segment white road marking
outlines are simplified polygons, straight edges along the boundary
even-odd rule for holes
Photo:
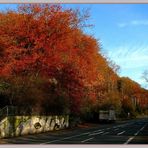
[[[147,124],[146,124],[139,130],[142,131],[144,129]]]
[[[89,141],[95,138],[93,137],[90,138],[82,141],[80,142],[83,143],[87,141]]]
[[[44,144],[48,144],[54,142],[62,141],[62,139],[59,139],[51,141],[48,142],[40,143],[40,145]]]
[[[114,131],[119,130],[119,128],[115,129],[114,130]]]
[[[138,134],[139,133],[135,133],[134,136],[137,136]]]
[[[145,124],[141,129],[134,134],[135,135],[131,137],[123,144],[127,144],[133,140],[139,133],[139,132],[143,130],[147,124]]]
[[[84,135],[90,134],[89,133],[88,131],[87,133],[83,133],[79,135],[70,136],[70,137],[63,138],[63,140],[68,139],[69,139],[77,137]]]
[[[106,132],[106,133],[101,134],[104,135],[105,135],[109,133],[110,132]]]
[[[103,131],[101,132],[89,134],[89,136],[96,135],[100,135],[98,134],[105,133]]]
[[[130,141],[134,139],[134,137],[130,137],[124,144],[128,144]]]
[[[66,137],[67,138],[57,139],[52,141],[45,142],[40,144],[48,144],[48,143],[58,142],[58,141],[66,140],[66,139],[71,139],[72,138],[78,137],[83,135],[87,135],[88,133],[89,135],[97,135],[97,134],[100,134],[103,133],[103,132],[105,129],[100,129],[95,131],[94,130],[92,134],[90,134],[90,132],[84,133],[78,135],[70,136],[70,137]],[[100,133],[94,133],[100,131]],[[107,129],[107,128],[106,128]]]
[[[140,131],[141,131],[145,128],[146,124],[145,124],[142,128],[133,135],[137,136],[138,135]]]
[[[77,137],[84,135],[93,135],[102,134],[100,133],[108,134],[103,132],[103,131],[107,129],[111,129],[109,128],[103,128],[105,129],[101,129],[94,131],[92,132],[94,133],[90,132],[84,133],[77,135],[72,136],[59,139],[57,139],[50,141],[42,143],[39,144],[46,144],[54,142],[63,141],[61,140],[69,139]],[[130,124],[125,123],[127,124],[123,124],[111,127],[112,128],[120,128],[121,126],[125,126]],[[97,132],[99,133],[96,133]],[[93,134],[90,134],[91,133]]]
[[[106,129],[100,129],[98,130],[92,131],[93,133],[103,131]]]
[[[22,137],[20,137],[19,140],[28,141],[33,142],[40,141],[41,142],[43,140],[37,139],[33,139]],[[18,139],[13,139],[16,141],[18,141]]]
[[[84,133],[77,135],[71,136],[60,139],[57,139],[55,140],[42,143],[39,144],[46,144],[54,142],[58,142],[64,140],[73,138],[78,137],[80,136],[89,134],[91,132],[86,132],[88,133]]]
[[[116,135],[120,135],[126,132],[124,131],[121,132]]]

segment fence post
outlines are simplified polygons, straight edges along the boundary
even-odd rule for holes
[[[7,112],[6,114],[8,117],[9,112],[8,114],[8,106],[5,108],[7,108]]]

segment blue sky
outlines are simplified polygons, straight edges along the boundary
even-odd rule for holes
[[[148,4],[64,4],[65,9],[70,7],[75,8],[85,9],[90,8],[90,19],[87,23],[94,24],[94,28],[84,29],[88,33],[94,35],[95,38],[98,39],[101,44],[102,48],[102,53],[106,55],[117,64],[121,67],[119,76],[125,76],[129,77],[135,81],[136,81],[146,88],[146,84],[141,77],[144,70],[148,69]],[[4,10],[7,8],[11,8],[15,9],[17,6],[16,4],[12,5],[13,4],[0,4],[0,10]]]

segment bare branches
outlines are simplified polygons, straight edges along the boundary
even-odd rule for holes
[[[142,79],[143,77],[144,79],[148,84],[148,70],[145,70],[142,75]]]

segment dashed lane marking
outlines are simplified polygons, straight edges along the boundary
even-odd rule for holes
[[[136,136],[145,128],[146,124],[141,128],[141,129],[134,134]]]
[[[95,138],[93,137],[91,137],[91,138],[83,140],[83,141],[80,142],[83,143],[91,140]]]
[[[84,133],[77,135],[71,136],[59,139],[55,139],[55,140],[42,143],[40,144],[47,144],[55,142],[59,142],[60,141],[69,139],[79,137],[80,136],[89,134],[91,132],[86,132],[88,133]]]
[[[103,131],[101,132],[89,134],[89,136],[96,135],[98,135],[104,133]]]
[[[105,135],[109,133],[110,132],[106,132],[101,135]]]
[[[144,129],[147,124],[145,124],[141,129],[134,134],[135,135],[131,137],[123,144],[127,144],[131,142],[140,132]]]
[[[116,129],[113,130],[116,131],[120,129],[118,128]]]
[[[123,144],[127,144],[134,139],[134,137],[131,137]]]
[[[121,132],[116,135],[120,135],[126,132],[124,131]]]

